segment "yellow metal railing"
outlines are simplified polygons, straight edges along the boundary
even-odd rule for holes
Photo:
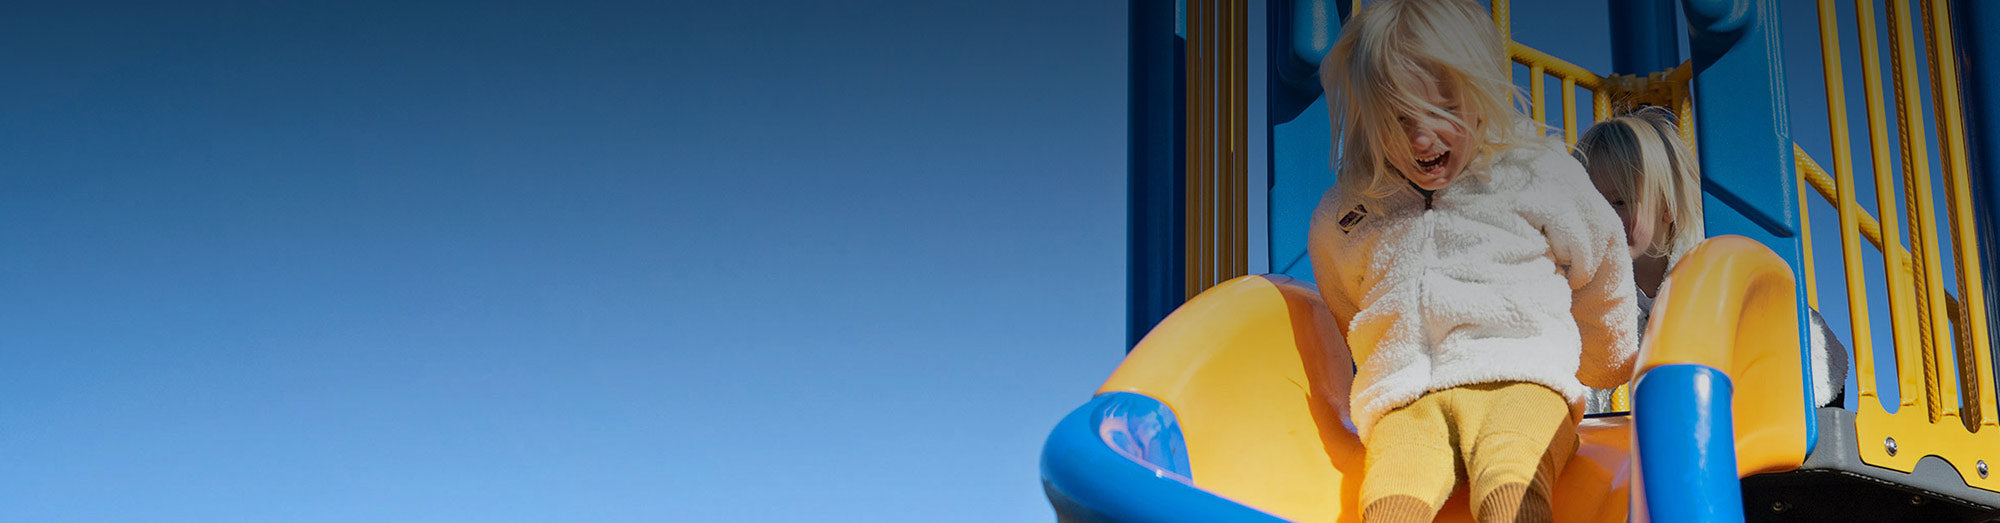
[[[1532,117],[1539,121],[1545,121],[1546,101],[1543,85],[1544,77],[1553,76],[1563,83],[1561,99],[1564,121],[1563,129],[1565,141],[1573,145],[1576,137],[1575,122],[1575,88],[1581,87],[1592,93],[1593,123],[1647,104],[1670,108],[1675,112],[1683,141],[1694,147],[1695,139],[1692,121],[1692,101],[1687,87],[1691,76],[1691,64],[1685,62],[1673,69],[1653,73],[1647,76],[1613,75],[1601,76],[1581,67],[1520,43],[1510,41],[1506,43],[1511,61],[1530,67],[1530,108]],[[1496,2],[1496,8],[1505,2]]]
[[[1508,41],[1507,46],[1511,61],[1530,67],[1531,92],[1529,102],[1532,117],[1539,122],[1546,122],[1547,103],[1544,87],[1545,78],[1552,75],[1559,80],[1562,86],[1560,100],[1565,123],[1562,127],[1566,143],[1573,145],[1577,135],[1575,121],[1576,87],[1582,87],[1593,94],[1593,121],[1605,119],[1611,115],[1610,98],[1602,95],[1612,86],[1612,82],[1583,68],[1517,42]],[[1500,4],[1496,2],[1496,11]]]
[[[1839,210],[1841,241],[1860,396],[1876,409],[1861,416],[1864,436],[1891,431],[1906,433],[1903,448],[1915,444],[1952,460],[1971,484],[1986,460],[1971,453],[1980,448],[2000,452],[2000,431],[1978,431],[1996,422],[1990,352],[1974,345],[1987,339],[1985,303],[1977,299],[1961,302],[1945,290],[1937,223],[1916,74],[1916,46],[1909,18],[1910,1],[1892,0],[1888,8],[1892,84],[1895,89],[1897,143],[1903,186],[1899,190],[1893,170],[1872,3],[1857,0],[1871,154],[1880,223],[1856,201],[1845,109],[1833,0],[1821,0],[1822,42],[1835,161],[1833,177],[1795,146],[1799,179]],[[1985,296],[1974,232],[1955,66],[1949,54],[1953,39],[1943,0],[1924,0],[1921,7],[1931,87],[1950,227],[1957,296]],[[1582,87],[1593,95],[1593,122],[1642,104],[1671,107],[1678,116],[1684,141],[1695,147],[1689,63],[1644,77],[1602,76],[1509,39],[1509,58],[1529,68],[1529,102],[1534,119],[1545,122],[1548,109],[1543,77],[1554,76],[1562,82],[1563,135],[1566,143],[1575,144],[1575,87]],[[1901,408],[1893,415],[1881,407],[1876,389],[1866,284],[1859,243],[1864,238],[1883,254],[1897,361]],[[1866,461],[1909,471],[1923,454],[1888,450],[1897,445],[1884,434],[1881,446],[1863,449]],[[1819,305],[1805,194],[1799,200],[1808,304]],[[1494,1],[1494,19],[1503,37],[1510,37],[1508,1]],[[1913,209],[1907,228],[1914,250],[1902,247],[1899,235],[1905,229],[1898,208]],[[1626,389],[1616,392],[1613,409],[1630,408]],[[1976,441],[1950,435],[1987,434]],[[2000,484],[1979,484],[1983,488],[2000,491]]]
[[[1185,262],[1184,299],[1189,299],[1207,288],[1247,272],[1246,187],[1248,167],[1246,94],[1247,6],[1245,0],[1188,0],[1186,23],[1186,133]]]
[[[1891,0],[1886,7],[1891,85],[1897,119],[1887,118],[1874,1],[1855,0],[1854,7],[1862,64],[1863,92],[1879,223],[1858,204],[1847,118],[1836,0],[1819,0],[1819,22],[1834,166],[1831,176],[1799,148],[1794,151],[1801,178],[1836,208],[1840,218],[1842,253],[1858,385],[1857,433],[1864,463],[1908,472],[1924,456],[1934,455],[1948,460],[1969,486],[2000,492],[2000,477],[1989,477],[1987,461],[2000,456],[1991,355],[1984,346],[1988,327],[1972,213],[1956,64],[1949,54],[1954,40],[1944,0],[1923,0],[1920,7],[1927,61],[1918,63],[1910,0]],[[1883,255],[1899,400],[1892,413],[1879,395],[1860,239],[1867,239]],[[1940,234],[1917,67],[1928,66],[1939,157],[1950,231]],[[1950,240],[1957,295],[1947,292],[1939,238]],[[1899,208],[1911,212],[1907,226],[1900,221]],[[1912,247],[1905,249],[1901,236],[1906,230]],[[1891,125],[1898,140],[1888,141]]]
[[[1857,428],[1864,462],[1910,472],[1920,457],[1935,455],[1949,460],[1971,486],[2000,492],[2000,479],[1988,473],[1988,461],[2000,454],[1992,355],[1985,345],[1989,328],[1972,209],[1964,133],[1947,0],[1920,0],[1926,62],[1919,66],[1909,0],[1889,0],[1886,10],[1896,122],[1887,118],[1873,0],[1855,0],[1871,168],[1880,221],[1859,204],[1847,119],[1834,0],[1819,0],[1822,51],[1834,165],[1830,173],[1795,146],[1797,177],[1837,209],[1860,407]],[[1685,141],[1694,148],[1690,64],[1644,76],[1602,76],[1511,40],[1509,1],[1493,0],[1493,17],[1513,62],[1529,67],[1529,102],[1534,119],[1546,122],[1545,75],[1562,81],[1563,137],[1575,144],[1575,87],[1592,92],[1594,122],[1643,104],[1673,108]],[[1861,241],[1865,239],[1883,255],[1899,400],[1894,413],[1882,405],[1877,388],[1867,286]],[[1927,65],[1950,234],[1940,234],[1917,68]],[[1818,304],[1805,193],[1799,200],[1808,304]],[[1956,288],[1946,292],[1939,238],[1950,240]],[[1613,408],[1629,409],[1625,388],[1619,388]],[[1901,236],[1906,230],[1913,248],[1905,248]],[[1898,211],[1911,209],[1907,227]],[[1888,140],[1892,125],[1898,141]]]

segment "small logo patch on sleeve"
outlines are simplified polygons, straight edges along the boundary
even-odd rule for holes
[[[1368,211],[1364,205],[1358,205],[1344,215],[1338,222],[1341,229],[1344,234],[1350,232],[1368,215]]]

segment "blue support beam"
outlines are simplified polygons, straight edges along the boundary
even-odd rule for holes
[[[1129,4],[1128,129],[1128,289],[1126,350],[1130,350],[1149,331],[1183,301],[1184,287],[1184,151],[1184,46],[1177,33],[1177,1],[1135,0]]]
[[[2000,3],[1972,0],[1951,1],[1954,31],[1965,117],[1972,196],[1986,288],[1987,311],[1997,310],[1996,292],[2000,292],[2000,262],[2000,217],[1996,217],[1995,209],[2000,201],[2000,148]],[[2000,348],[2000,329],[1990,329],[1989,347]]]
[[[1732,234],[1745,236],[1764,244],[1794,268],[1797,311],[1809,310],[1804,291],[1803,247],[1799,231],[1799,187],[1795,169],[1783,67],[1779,9],[1775,2],[1743,0],[1683,0],[1682,6],[1690,28],[1690,49],[1693,69],[1694,118],[1703,182],[1706,233],[1710,236]],[[1801,382],[1807,390],[1800,408],[1807,410],[1807,449],[1818,439],[1810,383]],[[1800,313],[1796,327],[1802,351],[1808,350],[1808,314]],[[1809,357],[1802,353],[1802,375],[1810,377]]]
[[[1729,229],[1708,231],[1712,234],[1744,234],[1767,244],[1796,266],[1799,260],[1796,197],[1787,100],[1783,71],[1777,6],[1771,3],[1740,0],[1684,0],[1692,27],[1691,46],[1694,67],[1695,123],[1699,135],[1704,189],[1748,222]]]
[[[1607,0],[1610,20],[1613,72],[1617,74],[1643,75],[1676,67],[1681,62],[1675,33],[1676,23],[1673,0]]]

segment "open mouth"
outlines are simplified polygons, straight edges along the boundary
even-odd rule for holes
[[[1417,158],[1416,162],[1419,169],[1427,173],[1430,173],[1443,166],[1449,159],[1450,152],[1446,151],[1427,158]]]

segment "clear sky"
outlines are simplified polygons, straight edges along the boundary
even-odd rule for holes
[[[1049,517],[1035,469],[1040,440],[1122,357],[1125,5],[1115,2],[684,2],[667,4],[547,2],[377,2],[318,4],[243,1],[190,3],[26,2],[0,11],[0,238],[0,398],[0,519],[19,521],[290,521],[1031,520]]]
[[[0,519],[26,521],[1039,521],[1052,517],[1037,480],[1037,453],[1048,430],[1102,381],[1123,354],[1126,3],[1086,1],[966,2],[355,2],[336,5],[246,1],[172,4],[88,1],[9,4],[0,16],[0,300]],[[1602,2],[1516,2],[1516,36],[1595,70],[1609,70]]]

